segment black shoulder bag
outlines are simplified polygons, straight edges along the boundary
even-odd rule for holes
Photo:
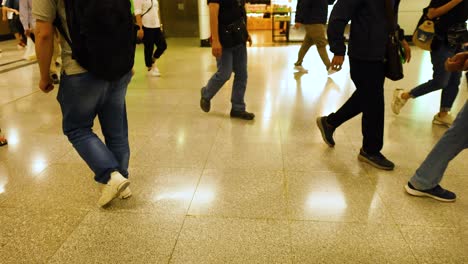
[[[247,29],[245,18],[246,16],[245,12],[245,8],[242,0],[237,0],[237,8],[239,8],[241,12],[242,16],[241,18],[228,25],[219,24],[218,27],[219,37],[221,44],[223,48],[230,48],[241,44],[246,42],[248,38],[248,34]]]
[[[400,56],[401,44],[397,33],[396,22],[394,14],[394,7],[391,0],[385,0],[385,4],[387,25],[388,37],[386,45],[385,64],[385,76],[391,80],[395,81],[400,80],[404,77],[403,73],[403,69],[402,62]]]

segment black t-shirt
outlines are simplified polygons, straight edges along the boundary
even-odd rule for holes
[[[447,13],[439,17],[435,25],[435,30],[437,34],[445,34],[450,26],[460,23],[466,22],[468,18],[468,0],[464,0],[457,5]],[[437,8],[442,6],[446,4],[452,0],[431,0],[429,7],[432,8]]]
[[[218,19],[219,24],[228,25],[246,16],[245,7],[245,0],[208,0],[208,4],[211,3],[217,3],[220,5]]]

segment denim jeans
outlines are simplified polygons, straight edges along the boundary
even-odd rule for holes
[[[439,48],[437,50],[431,51],[431,61],[433,65],[433,79],[416,87],[410,91],[410,95],[415,98],[437,90],[442,89],[440,109],[442,111],[450,111],[458,93],[461,75],[461,72],[449,72],[445,70],[445,61],[450,57],[454,56],[458,50],[457,48],[451,47],[447,44],[441,43]]]
[[[63,131],[81,157],[95,174],[95,180],[100,183],[106,184],[110,177],[110,172],[119,171],[123,176],[128,177],[128,171],[130,152],[128,138],[128,129],[125,99],[127,87],[131,79],[132,74],[130,72],[113,82],[97,79],[89,73],[84,73],[73,75],[62,74],[57,100],[60,104],[63,117]],[[93,131],[92,128],[96,116],[98,117],[105,140],[105,144]]]
[[[410,183],[416,188],[420,190],[427,190],[436,187],[441,181],[445,171],[450,161],[458,155],[462,151],[468,147],[468,102],[467,102],[457,116],[453,124],[440,139],[420,166],[414,175],[410,180]]]
[[[203,89],[202,92],[202,97],[210,101],[230,78],[233,71],[235,73],[231,96],[232,110],[237,111],[245,111],[246,107],[244,100],[247,82],[247,51],[245,43],[231,48],[223,48],[221,57],[217,59],[217,71],[211,78]]]

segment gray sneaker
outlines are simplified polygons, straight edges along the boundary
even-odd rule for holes
[[[392,110],[394,114],[398,115],[403,107],[406,103],[409,100],[405,99],[402,99],[401,96],[404,91],[403,89],[398,88],[394,91],[393,95],[393,99],[391,105]]]

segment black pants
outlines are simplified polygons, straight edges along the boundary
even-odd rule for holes
[[[351,78],[356,87],[356,90],[343,106],[335,113],[330,114],[327,119],[328,123],[334,127],[338,127],[348,120],[362,113],[362,121],[363,149],[369,154],[375,154],[379,153],[383,146],[384,124],[384,91],[383,91],[385,76],[384,63],[377,61],[364,61],[350,58],[350,66]]]
[[[144,42],[144,49],[145,61],[146,67],[152,67],[154,59],[158,59],[164,52],[167,48],[167,44],[164,36],[160,28],[149,28],[143,27],[144,33],[143,44]],[[156,50],[153,55],[154,46],[158,47]]]

